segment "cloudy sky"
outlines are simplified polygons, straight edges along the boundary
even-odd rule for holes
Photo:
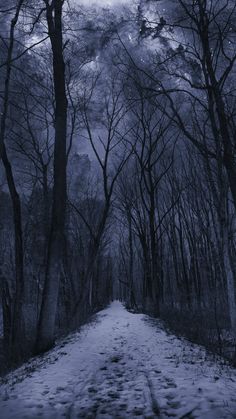
[[[126,4],[130,3],[130,0],[77,0],[77,2],[85,5],[90,6],[94,4],[97,4],[101,6],[110,6],[120,4]]]

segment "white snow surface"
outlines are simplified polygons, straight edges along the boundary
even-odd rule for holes
[[[55,348],[44,356],[35,358],[1,380],[0,391],[0,419],[35,418],[104,418],[167,418],[171,417],[213,419],[236,418],[236,371],[225,364],[220,359],[216,360],[201,347],[166,332],[160,322],[145,315],[129,313],[120,302],[113,302],[108,308],[98,313],[95,321],[82,327],[81,330],[60,341]]]

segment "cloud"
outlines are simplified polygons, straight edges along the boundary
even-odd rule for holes
[[[127,5],[128,2],[129,4],[129,0],[75,0],[75,3],[82,4],[89,7],[96,4],[97,5],[102,6],[100,7],[107,6],[115,6],[121,4],[123,5]]]

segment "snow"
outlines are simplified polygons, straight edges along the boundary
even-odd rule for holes
[[[54,349],[42,357],[35,358],[3,379],[0,388],[0,417],[6,419],[15,418],[97,418],[157,418],[181,417],[212,419],[236,418],[236,371],[224,364],[221,359],[216,360],[201,347],[180,339],[164,330],[160,322],[142,314],[134,314],[127,311],[120,302],[113,302],[109,307],[98,314],[96,320],[85,326],[79,331],[60,341]]]

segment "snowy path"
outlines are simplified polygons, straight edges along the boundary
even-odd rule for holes
[[[120,303],[115,302],[97,315],[97,322],[83,327],[81,332],[72,335],[44,357],[35,359],[7,377],[0,387],[0,419],[35,418],[114,418],[189,418],[215,419],[236,418],[236,371],[213,361],[201,347],[186,342],[166,333],[157,323],[146,316],[127,312]]]

